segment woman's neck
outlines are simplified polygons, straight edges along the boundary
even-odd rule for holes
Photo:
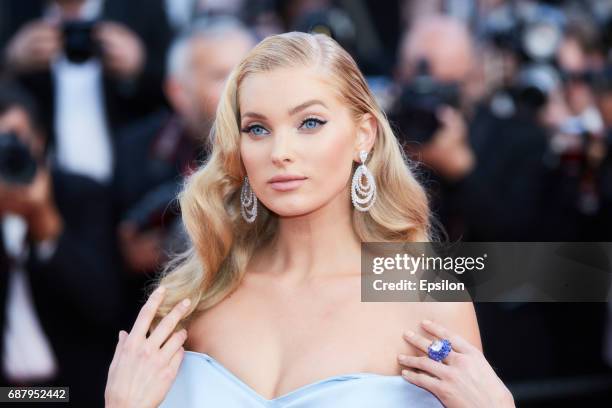
[[[333,275],[354,275],[360,273],[360,241],[353,228],[352,221],[352,210],[350,200],[338,198],[312,213],[296,217],[280,217],[276,238],[258,255],[261,267],[256,269],[286,281],[296,283]]]

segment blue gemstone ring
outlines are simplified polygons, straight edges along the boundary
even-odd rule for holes
[[[436,361],[441,361],[446,358],[452,349],[450,341],[446,339],[441,339],[432,341],[432,342],[428,348],[428,357]]]

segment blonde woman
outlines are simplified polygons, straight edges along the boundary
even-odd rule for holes
[[[472,303],[360,302],[360,243],[371,241],[401,242],[430,240],[427,196],[416,180],[389,125],[352,58],[329,36],[293,32],[265,38],[234,70],[227,81],[210,137],[214,146],[207,162],[190,177],[180,197],[183,219],[194,248],[166,269],[129,333],[122,332],[111,364],[105,396],[108,407],[372,407],[514,407],[512,397],[483,357],[478,327]],[[453,348],[443,361],[435,361],[425,355],[433,338],[449,338]],[[364,175],[360,185],[351,181],[356,170]]]

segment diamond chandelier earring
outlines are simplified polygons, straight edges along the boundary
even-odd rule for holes
[[[252,223],[256,219],[257,213],[257,207],[258,201],[256,196],[251,187],[247,177],[245,176],[241,191],[240,199],[241,201],[241,214],[244,220],[248,223]]]
[[[361,149],[360,156],[361,163],[356,170],[353,176],[351,190],[351,195],[353,206],[358,210],[364,212],[369,210],[376,200],[376,186],[374,178],[369,169],[364,165],[367,158],[367,151]],[[362,181],[364,175],[368,183],[363,185]]]

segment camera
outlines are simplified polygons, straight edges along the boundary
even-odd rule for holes
[[[29,184],[34,178],[37,168],[37,164],[27,145],[23,143],[15,133],[2,133],[0,136],[0,180],[7,183],[16,184]]]
[[[460,99],[460,89],[459,84],[452,82],[441,82],[432,77],[429,72],[429,63],[425,60],[420,60],[417,69],[417,75],[408,83],[404,85],[398,97],[392,105],[389,114],[390,120],[398,125],[401,141],[427,143],[441,126],[438,116],[439,107],[446,106],[458,108]]]
[[[64,40],[64,52],[69,61],[76,63],[82,63],[99,54],[99,46],[93,37],[92,33],[96,20],[90,20],[88,21],[67,21],[63,23],[62,29]]]

